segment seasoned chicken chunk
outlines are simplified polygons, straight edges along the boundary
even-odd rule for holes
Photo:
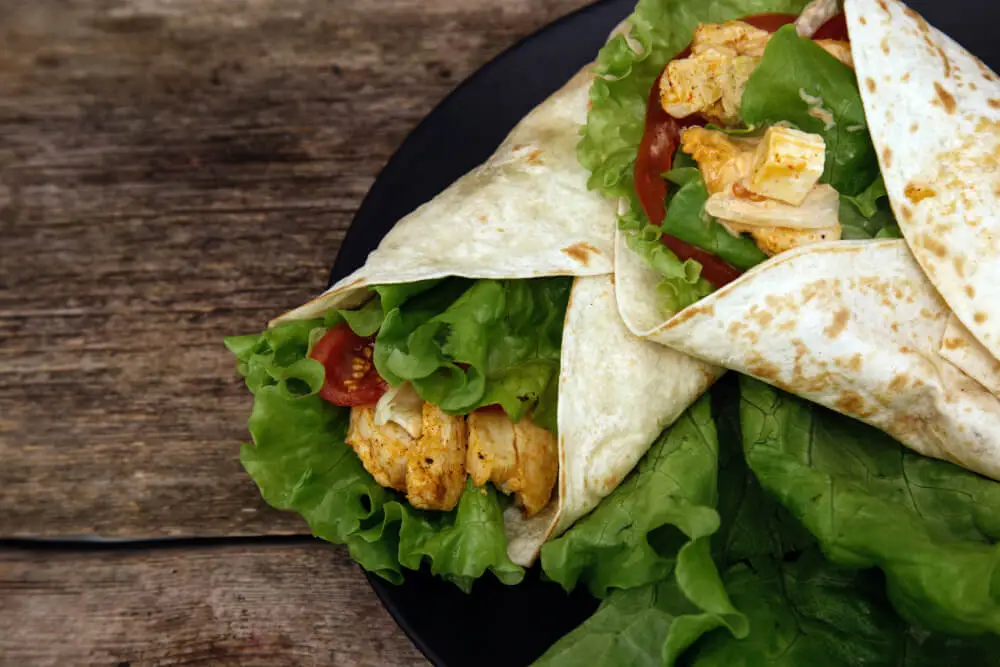
[[[733,139],[721,132],[694,126],[684,129],[681,133],[681,147],[684,152],[692,156],[697,163],[709,193],[713,194],[727,190],[733,185],[748,177],[755,158],[754,152],[759,142],[757,139]]]
[[[364,467],[381,486],[406,491],[407,465],[407,455],[415,440],[400,426],[392,422],[377,426],[375,420],[375,404],[351,407],[346,443],[356,452]]]
[[[558,448],[556,435],[536,425],[527,417],[514,425],[514,440],[517,453],[517,476],[507,484],[513,491],[517,502],[523,509],[526,517],[533,516],[542,510],[548,503],[558,475]]]
[[[839,223],[828,227],[817,229],[798,229],[775,227],[756,227],[731,223],[726,223],[726,227],[733,233],[749,233],[761,251],[770,257],[797,247],[828,241],[840,240],[842,229]]]
[[[853,58],[849,42],[829,39],[821,39],[814,42],[844,64],[853,69],[854,69]]]
[[[753,164],[746,187],[756,194],[797,206],[801,205],[818,182],[824,170],[825,162],[825,142],[822,136],[785,127],[769,127],[756,151]]]
[[[465,418],[447,415],[438,407],[428,402],[423,404],[423,428],[421,436],[409,450],[406,460],[406,493],[410,504],[420,509],[437,510],[451,510],[457,505],[465,486],[467,441]]]
[[[698,54],[710,49],[716,49],[735,55],[751,56],[758,58],[762,57],[767,44],[771,36],[769,32],[755,27],[748,23],[736,19],[719,24],[712,23],[700,24],[696,29],[693,36],[691,47],[692,54]]]
[[[514,495],[516,504],[523,508],[526,517],[534,516],[548,504],[558,475],[558,447],[555,435],[536,425],[527,417],[514,425],[504,412],[490,410],[473,412],[468,418],[469,438],[468,469],[477,487],[491,481],[502,493]]]
[[[503,487],[516,473],[517,456],[514,441],[514,426],[504,411],[492,410],[477,410],[467,416],[468,441],[467,470],[477,488],[491,481],[499,488]]]

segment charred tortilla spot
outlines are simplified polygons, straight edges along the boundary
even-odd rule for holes
[[[976,292],[974,285],[968,284],[963,288],[965,292],[970,299],[975,298]]]
[[[919,128],[919,124],[917,121],[913,121],[913,122],[908,130],[912,133],[916,133],[917,132]]]
[[[955,112],[956,104],[954,97],[938,82],[934,82],[934,86],[938,99],[943,106],[947,113],[951,114]]]
[[[901,81],[905,83],[909,81],[910,77],[910,73],[906,71],[901,77]]]
[[[956,274],[964,278],[965,276],[965,260],[964,256],[960,255],[956,255],[953,259],[953,263],[955,270]]]
[[[867,25],[867,21],[865,17],[864,16],[860,16],[862,17],[859,17],[859,21],[861,24],[862,25]]]
[[[943,347],[949,350],[953,350],[961,348],[965,346],[965,342],[960,338],[945,338],[942,342]]]
[[[882,154],[883,160],[886,168],[891,168],[893,159],[893,155],[892,151],[889,147],[885,147]]]
[[[845,414],[864,418],[872,416],[874,412],[867,408],[867,404],[863,396],[851,390],[848,390],[841,393],[835,404],[836,409]]]
[[[903,373],[896,374],[888,387],[889,391],[896,393],[901,391],[906,388],[909,378],[907,374]]]
[[[751,374],[766,381],[773,381],[780,375],[780,369],[775,365],[762,359],[750,365],[748,369]]]
[[[994,98],[990,98],[988,101],[988,105],[993,109],[1000,109],[1000,99]]]
[[[866,78],[865,84],[870,93],[874,93],[876,90],[876,82],[870,77]]]
[[[912,218],[912,210],[904,204],[901,208],[903,218],[909,222]]]
[[[931,235],[929,234],[924,234],[921,236],[922,246],[930,252],[940,258],[945,258],[948,253],[947,247]]]
[[[915,204],[916,204],[925,199],[936,196],[936,191],[929,186],[910,182],[905,186],[904,193],[909,200]]]
[[[544,163],[540,158],[543,152],[541,149],[536,149],[527,156],[527,163],[538,167]]]
[[[579,242],[562,249],[562,252],[579,262],[585,265],[589,265],[591,255],[600,255],[600,250],[588,243],[584,242]]]
[[[888,15],[891,17],[892,15],[887,4],[884,0],[877,0],[878,4],[883,11]]]
[[[835,339],[844,331],[850,319],[850,313],[845,307],[835,312],[831,324],[824,329],[824,333],[828,338]]]
[[[890,55],[890,49],[887,36],[883,38],[880,45],[882,50],[885,55]]]
[[[986,322],[988,318],[987,313],[979,311],[974,314],[974,321],[978,324],[982,324]]]
[[[671,321],[672,326],[680,325],[696,316],[703,315],[710,317],[714,315],[715,311],[714,304],[709,304],[702,306],[689,307],[674,317]],[[734,322],[730,327],[730,332],[735,334],[734,326],[738,324],[740,329],[744,326],[739,322]]]

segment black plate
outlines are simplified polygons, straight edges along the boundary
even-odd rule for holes
[[[430,199],[467,171],[487,159],[517,122],[593,58],[613,27],[633,9],[635,0],[604,0],[559,20],[504,52],[460,85],[407,138],[378,177],[358,211],[331,272],[331,283],[357,269],[397,220]],[[438,666],[515,667],[528,664],[595,610],[597,603],[581,590],[567,597],[558,586],[540,581],[536,567],[519,587],[504,587],[490,575],[477,582],[472,595],[466,595],[450,584],[431,577],[427,571],[406,574],[405,584],[396,586],[369,575],[370,584],[394,618],[427,658]],[[912,0],[909,4],[996,69],[1000,46],[993,33],[1000,20],[1000,3],[993,0]]]

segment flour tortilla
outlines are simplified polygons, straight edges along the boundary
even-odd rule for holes
[[[586,120],[591,75],[586,69],[521,121],[491,158],[396,224],[362,267],[317,298],[272,322],[318,317],[331,308],[354,308],[371,298],[370,285],[405,283],[448,276],[507,279],[566,275],[575,277],[563,333],[558,415],[560,469],[556,492],[548,507],[529,521],[513,506],[505,514],[509,554],[514,562],[527,566],[535,560],[542,544],[591,510],[623,480],[659,434],[709,387],[722,371],[630,334],[618,318],[612,279],[615,206],[587,187],[588,172],[577,162],[575,151],[580,127]]]
[[[951,462],[995,479],[1000,479],[1000,399],[940,355],[952,313],[901,240],[846,241],[803,247],[777,256],[666,321],[658,320],[648,299],[645,303],[631,290],[647,288],[657,277],[622,241],[616,261],[619,306],[625,305],[631,327],[645,337],[711,363],[750,375],[812,401],[875,426],[921,454]]]
[[[1000,78],[970,53],[897,0],[847,0],[845,9],[856,69],[868,122],[895,215],[908,244],[921,267],[963,325],[995,360],[1000,358]],[[967,369],[971,375],[981,374],[985,369],[980,365]]]

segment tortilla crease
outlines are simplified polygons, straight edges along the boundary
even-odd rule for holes
[[[438,196],[398,222],[359,269],[310,302],[277,318],[271,324],[318,317],[330,309],[359,307],[372,296],[369,285],[406,283],[449,276],[507,279],[575,275],[563,336],[558,414],[560,470],[553,501],[535,517],[526,521],[518,508],[507,508],[505,518],[509,555],[514,562],[528,567],[537,557],[541,545],[591,510],[624,479],[661,431],[701,395],[723,372],[668,348],[639,339],[628,332],[618,317],[612,282],[615,205],[587,187],[588,172],[576,161],[579,128],[586,120],[591,75],[587,67],[522,120],[488,161],[457,181]]]
[[[1000,359],[1000,124],[1000,78],[974,56],[897,0],[847,0],[845,8],[855,65],[867,119],[896,218],[914,256],[964,326],[996,359]]]
[[[832,242],[795,249],[773,258],[666,321],[655,322],[653,291],[646,291],[657,276],[620,239],[616,262],[619,306],[630,328],[645,337],[711,363],[741,372],[881,429],[920,454],[946,460],[995,479],[1000,479],[1000,399],[938,354],[952,314],[901,240]]]

